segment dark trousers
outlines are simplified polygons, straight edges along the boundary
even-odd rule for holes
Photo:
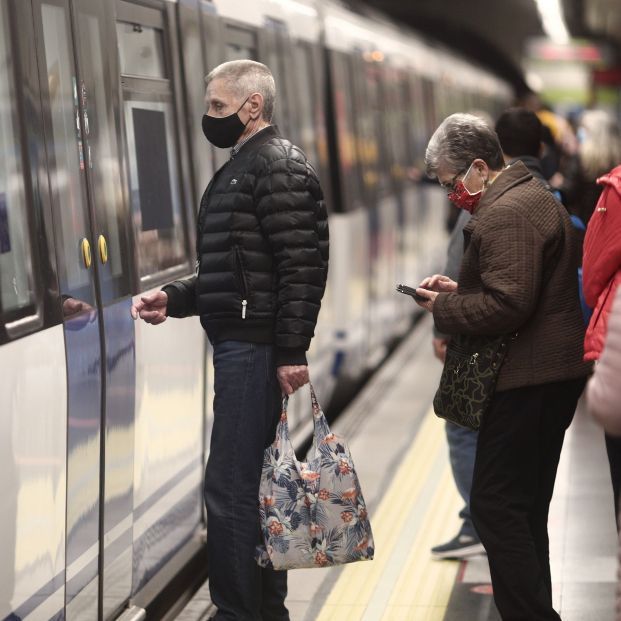
[[[232,341],[227,341],[214,345],[214,422],[205,479],[205,497],[208,525],[208,566],[211,598],[218,608],[217,621],[289,621],[289,615],[284,603],[287,592],[287,573],[259,568],[254,559],[255,549],[259,542],[258,495],[264,450],[273,440],[280,413],[281,393],[277,379],[272,346]]]
[[[530,621],[559,620],[560,616],[553,608],[547,525],[549,508],[565,432],[572,420],[578,399],[584,387],[584,379],[521,388],[499,392],[494,396],[490,409],[485,415],[479,434],[471,497],[471,508],[473,521],[488,555],[495,601],[503,621]]]
[[[605,433],[605,438],[606,448],[610,471],[613,490],[613,496],[615,516],[617,527],[619,531],[619,502],[621,483],[621,437],[611,436]]]

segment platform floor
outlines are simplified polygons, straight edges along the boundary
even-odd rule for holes
[[[483,555],[464,562],[430,560],[429,548],[450,538],[458,531],[461,503],[452,481],[443,426],[429,408],[442,366],[432,357],[430,339],[431,322],[427,316],[386,362],[332,428],[348,439],[370,513],[376,546],[375,561],[328,569],[290,571],[288,604],[292,621],[495,621],[501,619],[492,600],[487,558]],[[614,621],[617,541],[614,523],[613,502],[602,433],[580,407],[566,438],[549,520],[554,601],[564,621]],[[206,586],[176,619],[180,621],[205,621],[211,612]]]

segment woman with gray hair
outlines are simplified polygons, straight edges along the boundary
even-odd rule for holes
[[[492,342],[503,337],[506,354],[498,372],[496,385],[480,426],[471,497],[472,520],[488,554],[495,600],[503,620],[528,621],[561,619],[553,609],[547,526],[548,512],[565,431],[570,424],[590,367],[582,361],[583,324],[579,304],[576,268],[580,250],[573,241],[571,222],[566,212],[519,160],[505,169],[497,135],[487,124],[472,115],[456,114],[447,118],[431,137],[426,154],[427,172],[437,178],[452,202],[474,214],[464,229],[465,248],[458,283],[439,273],[424,280],[416,292],[426,299],[418,303],[433,314],[437,329],[449,335]]]
[[[566,157],[563,173],[555,175],[551,180],[556,182],[570,214],[579,217],[585,226],[588,224],[602,191],[602,186],[597,183],[597,179],[621,163],[621,128],[612,115],[603,110],[587,110],[582,114],[577,131],[577,151]]]

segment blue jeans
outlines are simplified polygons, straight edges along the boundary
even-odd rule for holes
[[[211,597],[218,610],[215,619],[219,621],[289,621],[289,614],[284,604],[287,592],[287,572],[260,569],[254,558],[255,549],[259,541],[258,495],[264,450],[273,440],[280,414],[281,392],[276,375],[273,346],[233,341],[225,341],[214,345],[214,422],[204,488],[208,525],[208,567]]]
[[[465,503],[464,508],[460,511],[459,515],[463,522],[459,535],[471,536],[478,540],[479,538],[473,525],[470,510],[470,496],[477,445],[478,435],[477,431],[464,428],[447,421],[445,428],[449,449],[450,460],[453,477],[458,491]]]

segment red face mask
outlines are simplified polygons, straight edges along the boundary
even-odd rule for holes
[[[465,210],[472,214],[480,200],[482,195],[482,189],[475,193],[471,193],[465,186],[463,180],[459,180],[455,184],[452,191],[448,195],[448,199],[457,207]],[[472,163],[463,178],[464,179],[467,177],[472,167]]]

